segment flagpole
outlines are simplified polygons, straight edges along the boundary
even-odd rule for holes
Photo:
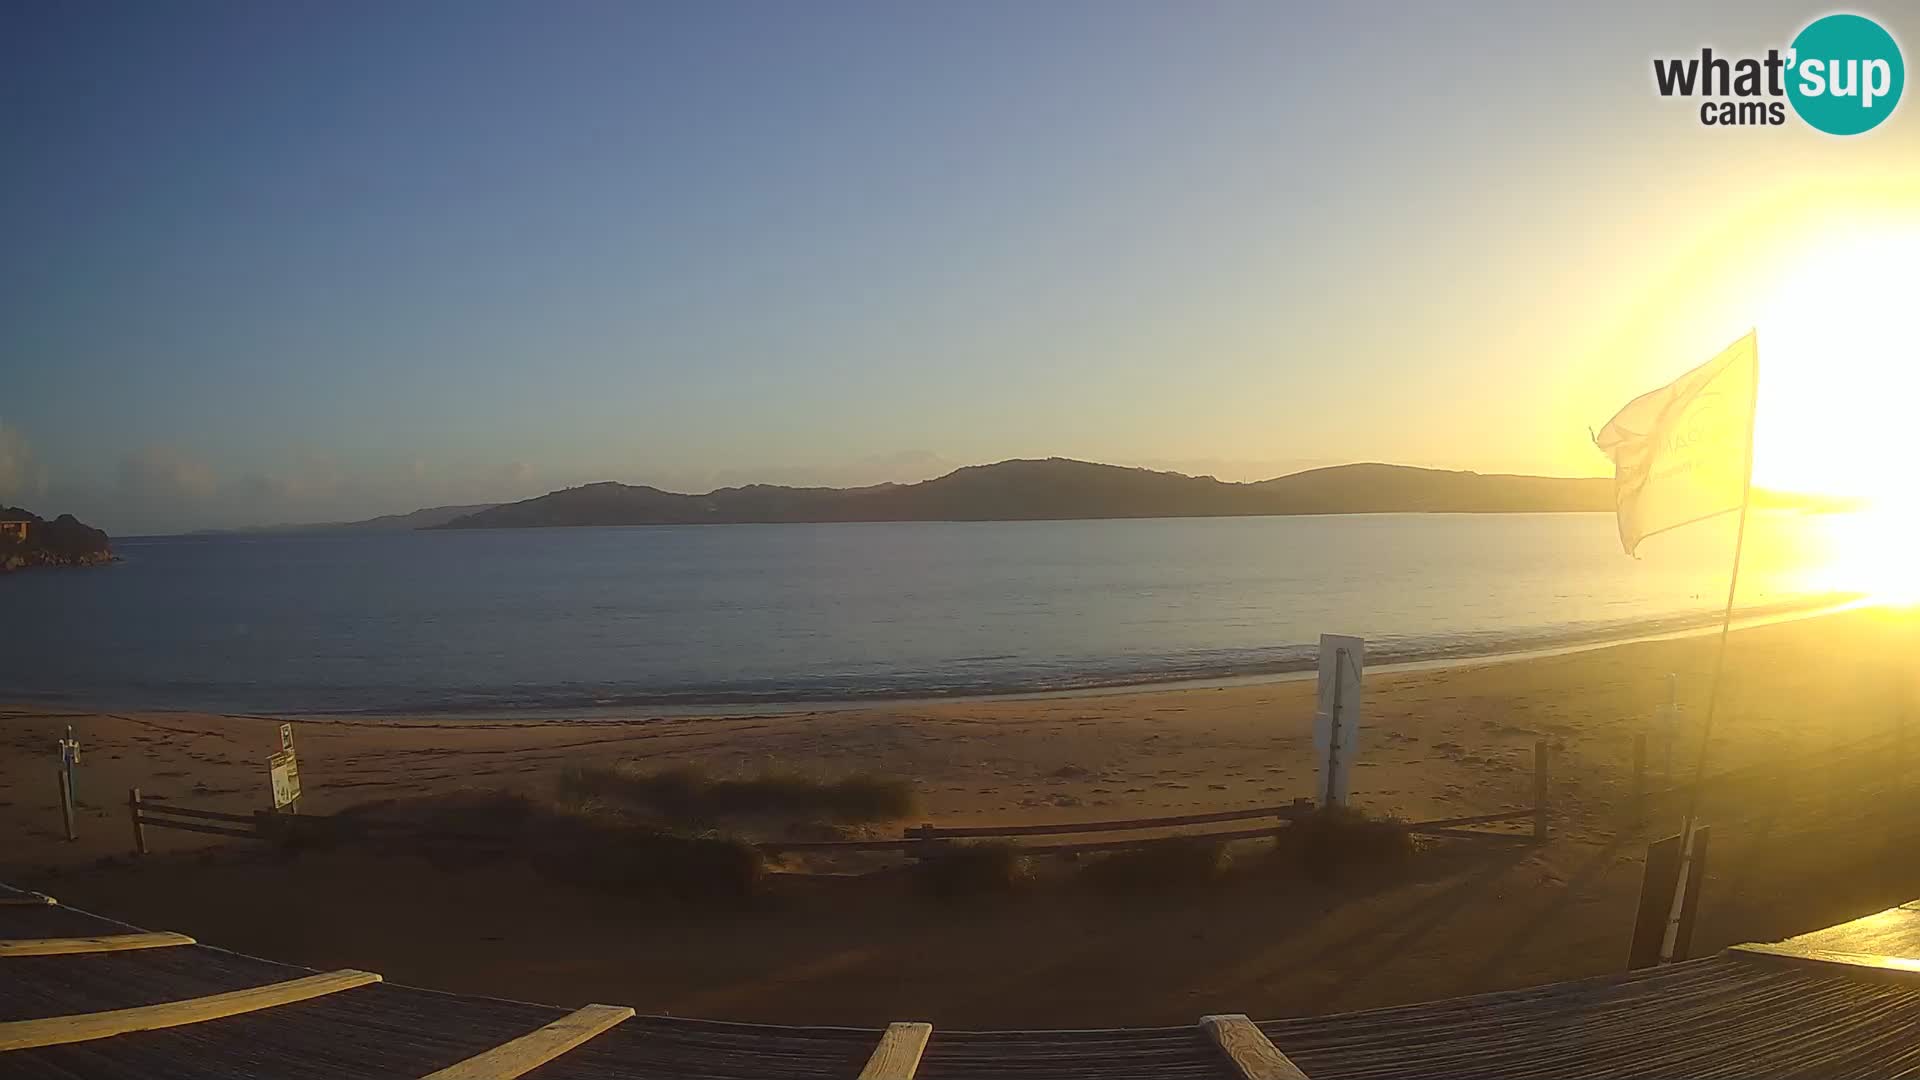
[[[1690,789],[1683,820],[1681,864],[1660,953],[1661,963],[1672,961],[1675,949],[1686,889],[1694,858],[1695,830],[1713,724],[1716,716],[1744,544],[1744,537],[1751,501],[1753,453],[1757,417],[1758,347],[1756,329],[1754,336],[1754,371],[1752,380],[1743,488],[1728,593],[1710,686],[1705,719],[1703,723],[1693,782]]]

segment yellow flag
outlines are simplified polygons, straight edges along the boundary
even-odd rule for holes
[[[1754,408],[1757,385],[1757,341],[1752,331],[1711,360],[1668,385],[1632,400],[1594,436],[1595,444],[1613,460],[1616,471],[1616,515],[1621,542],[1630,556],[1645,537],[1741,508],[1745,500],[1750,476]]]

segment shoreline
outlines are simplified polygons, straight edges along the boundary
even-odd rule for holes
[[[879,694],[863,698],[783,698],[769,701],[641,702],[590,706],[506,707],[468,711],[460,709],[356,712],[321,711],[277,714],[280,718],[319,723],[392,723],[457,717],[479,723],[518,720],[589,723],[616,719],[638,710],[660,717],[769,717],[818,712],[849,712],[890,706],[915,707],[974,703],[1063,701],[1283,684],[1317,678],[1317,659],[1302,665],[1249,673],[1167,678],[1148,674],[1138,679],[1050,689],[1014,688],[1001,691]],[[1531,647],[1392,660],[1366,664],[1368,674],[1388,675],[1511,663],[1577,654],[1624,645],[1685,639],[1719,632],[1721,619],[1716,615],[1704,622],[1690,619],[1686,627],[1635,632],[1622,636],[1593,637]],[[1826,597],[1807,607],[1792,601],[1736,616],[1731,625],[1734,631],[1891,605],[1866,596],[1838,602]],[[271,717],[265,713],[231,713],[236,716]]]

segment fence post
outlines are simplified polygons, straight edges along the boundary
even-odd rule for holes
[[[63,765],[57,772],[60,803],[66,840],[70,842],[77,840],[74,824],[74,809],[69,775]]]
[[[1645,818],[1646,785],[1645,781],[1647,741],[1646,735],[1643,731],[1635,734],[1633,745],[1633,767],[1631,801],[1629,816],[1629,822],[1636,830],[1643,825]]]
[[[139,788],[130,788],[128,802],[132,824],[135,849],[138,854],[145,855],[148,851],[143,823],[140,816],[141,798]]]
[[[1534,838],[1536,842],[1545,842],[1548,838],[1549,751],[1546,739],[1536,740],[1534,758]]]
[[[918,860],[924,860],[930,857],[933,844],[932,839],[933,825],[923,824],[918,827],[907,829],[905,835],[914,842],[906,846],[908,857]]]

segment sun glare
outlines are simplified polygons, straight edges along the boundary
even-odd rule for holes
[[[1920,457],[1912,450],[1920,430],[1920,333],[1912,293],[1920,244],[1920,225],[1899,226],[1833,230],[1795,257],[1783,270],[1759,320],[1760,384],[1754,467],[1755,485],[1784,491],[1866,498],[1870,507],[1857,513],[1834,514],[1822,524],[1821,566],[1806,569],[1834,590],[1865,592],[1878,601],[1920,603]]]
[[[1920,559],[1916,559],[1914,537],[1920,533],[1920,505],[1912,501],[1881,502],[1862,512],[1832,515],[1823,525],[1826,534],[1823,554],[1826,564],[1810,574],[1821,591],[1864,593],[1873,602],[1901,605],[1920,604]]]
[[[1837,232],[1796,258],[1779,277],[1775,293],[1762,310],[1759,324],[1760,398],[1755,451],[1755,483],[1770,488],[1901,501],[1915,488],[1914,443],[1920,385],[1920,323],[1916,322],[1913,287],[1920,244],[1920,226]]]

